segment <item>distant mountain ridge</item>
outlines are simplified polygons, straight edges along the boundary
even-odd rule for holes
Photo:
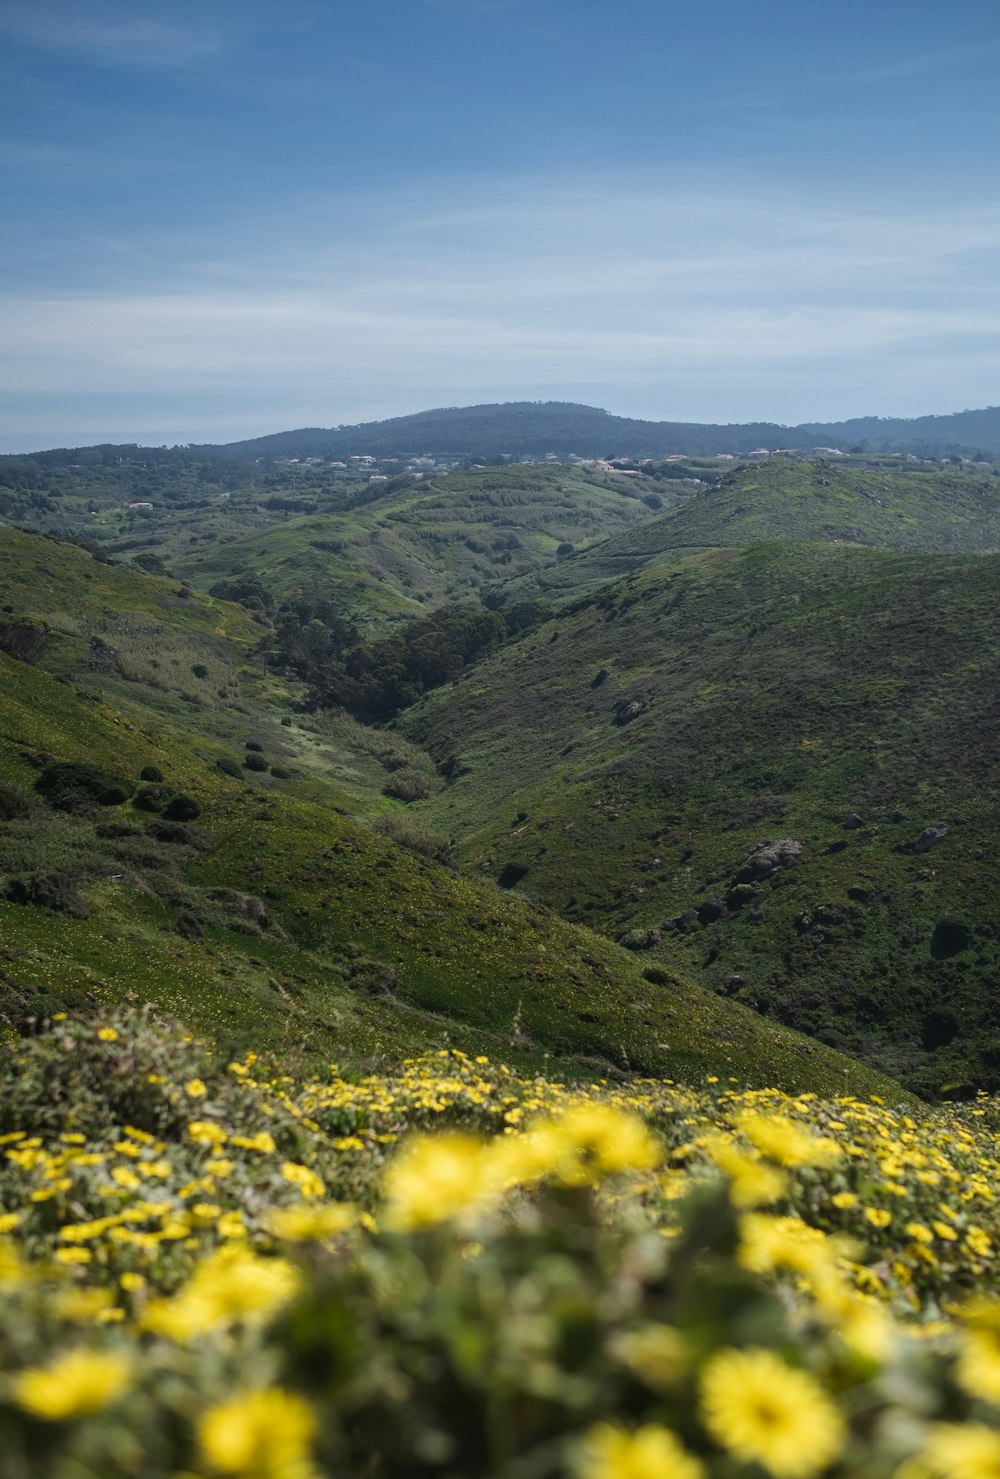
[[[378,457],[417,455],[543,456],[547,454],[591,456],[622,455],[647,456],[737,454],[759,448],[868,445],[873,449],[944,453],[977,451],[1000,452],[1000,407],[907,419],[864,417],[841,422],[805,423],[791,427],[765,422],[725,425],[643,420],[617,416],[599,408],[565,402],[511,402],[432,410],[360,425],[291,430],[224,445],[191,448],[198,453],[271,457],[372,455]]]

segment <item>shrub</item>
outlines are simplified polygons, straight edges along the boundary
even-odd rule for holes
[[[133,804],[137,809],[150,812],[162,812],[171,794],[169,787],[157,784],[149,784],[139,788],[133,799]]]
[[[419,818],[398,813],[387,813],[377,817],[373,823],[374,830],[396,843],[422,856],[433,859],[441,859],[451,846],[451,839],[446,833],[435,830]]]
[[[202,663],[194,663],[191,669],[193,675],[200,679],[204,679],[208,677],[208,669],[206,665]]]
[[[132,785],[123,777],[91,764],[75,762],[61,762],[45,767],[36,783],[36,789],[50,806],[67,811],[85,810],[95,805],[121,805],[130,798]]]
[[[241,769],[239,764],[234,758],[227,756],[223,756],[216,759],[216,768],[226,775],[237,780],[241,778]]]
[[[201,806],[195,799],[186,793],[181,792],[176,794],[165,808],[164,815],[169,820],[181,822],[195,820],[201,813]]]
[[[384,795],[407,802],[425,799],[431,794],[432,786],[429,777],[422,773],[412,769],[406,769],[396,772],[383,788]]]
[[[263,745],[257,741],[249,740],[245,742],[245,750],[249,752],[261,752],[263,749]]]
[[[140,780],[156,783],[162,783],[164,780],[164,775],[161,769],[154,765],[146,765],[140,772]]]
[[[292,775],[292,771],[285,767],[278,765],[272,765],[270,769],[271,775],[278,779],[289,779]]]
[[[52,643],[53,635],[47,627],[26,619],[16,618],[10,621],[0,621],[0,650],[21,661],[32,664],[37,662]]]
[[[243,767],[248,770],[255,772],[265,772],[269,769],[267,760],[261,755],[254,752],[249,752],[245,757],[243,761]]]
[[[32,802],[30,795],[17,786],[7,782],[0,782],[0,822],[18,819],[26,817],[31,814]]]
[[[18,904],[38,907],[80,918],[89,917],[90,909],[78,893],[76,882],[66,873],[54,873],[46,875],[31,875],[9,879],[3,894],[10,901]]]

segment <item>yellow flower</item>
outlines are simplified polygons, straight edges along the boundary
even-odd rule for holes
[[[63,1265],[86,1264],[92,1260],[92,1254],[90,1250],[82,1247],[75,1247],[71,1246],[58,1248],[53,1255],[56,1263]]]
[[[23,1213],[18,1211],[0,1214],[0,1236],[11,1231],[19,1225],[23,1219]]]
[[[739,1117],[739,1126],[757,1149],[770,1159],[790,1168],[810,1166],[821,1167],[833,1165],[842,1158],[843,1151],[835,1141],[827,1137],[818,1137],[787,1117],[752,1113]]]
[[[119,1034],[117,1030],[111,1027],[105,1027],[98,1030],[97,1035],[100,1041],[113,1042],[119,1040]]]
[[[820,1276],[833,1274],[841,1249],[836,1242],[821,1231],[809,1226],[794,1216],[776,1217],[758,1213],[747,1213],[740,1219],[740,1238],[739,1261],[743,1267],[753,1272],[764,1273],[783,1267],[805,1275]]]
[[[185,1341],[226,1328],[237,1321],[267,1319],[297,1294],[300,1281],[297,1271],[284,1260],[259,1258],[236,1242],[225,1245],[198,1265],[188,1283],[173,1298],[157,1300],[151,1304],[144,1318],[145,1327],[176,1341]]]
[[[911,1222],[905,1225],[904,1231],[911,1237],[920,1243],[927,1244],[933,1242],[933,1232],[923,1224],[915,1222]]]
[[[891,1214],[886,1210],[879,1208],[866,1207],[864,1214],[867,1221],[873,1226],[880,1229],[884,1229],[891,1221]]]
[[[333,1203],[321,1206],[302,1204],[288,1208],[274,1209],[268,1219],[268,1226],[276,1236],[289,1241],[320,1241],[328,1239],[356,1225],[358,1218],[357,1209],[352,1203]]]
[[[311,1409],[302,1398],[276,1388],[246,1393],[209,1409],[199,1423],[199,1440],[203,1457],[210,1467],[220,1473],[263,1479],[311,1479],[316,1472],[308,1457],[315,1430],[315,1422]]]
[[[733,1205],[739,1208],[748,1208],[770,1204],[781,1199],[787,1191],[788,1179],[785,1173],[754,1154],[750,1154],[718,1136],[708,1143],[707,1151],[712,1160],[730,1180],[729,1194]]]
[[[832,1205],[841,1210],[847,1210],[851,1209],[857,1205],[859,1200],[856,1193],[848,1191],[844,1191],[834,1195],[831,1199]]]
[[[199,1077],[188,1081],[185,1085],[185,1091],[188,1096],[192,1098],[198,1098],[205,1097],[207,1090],[203,1081]]]
[[[17,1376],[14,1383],[17,1400],[22,1407],[36,1415],[51,1421],[62,1421],[91,1414],[109,1405],[126,1391],[131,1362],[125,1356],[80,1350],[71,1351],[46,1368],[30,1368]]]
[[[711,1356],[701,1374],[701,1405],[704,1424],[712,1438],[742,1462],[758,1462],[778,1479],[805,1479],[822,1471],[838,1454],[844,1441],[844,1424],[840,1413],[815,1380],[805,1372],[788,1367],[776,1354],[761,1347],[742,1350],[724,1349]]]
[[[387,1167],[383,1185],[387,1225],[401,1229],[428,1227],[454,1217],[481,1211],[496,1188],[494,1179],[489,1175],[489,1152],[477,1139],[456,1133],[435,1136],[418,1136]]]
[[[972,1301],[963,1313],[964,1329],[961,1336],[957,1369],[958,1380],[969,1394],[994,1403],[1000,1403],[1000,1300],[981,1296]]]
[[[662,1479],[669,1475],[671,1479],[700,1479],[704,1471],[700,1461],[685,1451],[673,1433],[660,1426],[648,1424],[629,1434],[609,1424],[602,1423],[591,1428],[581,1444],[579,1467],[583,1479]]]
[[[226,1141],[227,1137],[226,1132],[218,1125],[211,1121],[191,1120],[188,1125],[188,1136],[197,1143],[208,1146],[214,1149]],[[234,1144],[240,1142],[234,1136]]]
[[[917,1464],[946,1479],[1000,1479],[1000,1432],[983,1424],[938,1424],[932,1427]]]
[[[299,1188],[303,1197],[310,1200],[322,1197],[325,1193],[325,1185],[321,1178],[312,1170],[301,1164],[286,1161],[280,1167],[283,1178]]]

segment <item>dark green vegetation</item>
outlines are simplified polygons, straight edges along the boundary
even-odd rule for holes
[[[151,1001],[230,1046],[253,1045],[315,1061],[391,1057],[445,1041],[533,1066],[556,1054],[563,1072],[614,1074],[630,1069],[687,1076],[712,1071],[797,1087],[895,1092],[882,1078],[689,984],[667,968],[650,973],[629,951],[431,860],[434,844],[401,847],[391,827],[364,827],[344,813],[352,799],[410,768],[439,785],[419,751],[343,719],[307,728],[291,718],[287,686],[250,658],[259,628],[245,609],[187,592],[174,581],[101,563],[82,550],[10,529],[0,530],[4,601],[25,623],[47,626],[48,645],[35,664],[0,651],[0,932],[0,982],[5,1020],[14,1031],[55,1010],[118,1001]],[[374,793],[387,819],[406,812],[406,803]]]
[[[808,423],[790,428],[772,423],[724,425],[645,421],[611,415],[600,409],[572,403],[548,402],[516,402],[434,410],[374,423],[327,429],[312,428],[274,434],[219,448],[198,448],[201,454],[284,456],[404,455],[420,449],[463,456],[473,450],[484,455],[543,456],[548,452],[585,456],[741,453],[760,446],[810,448],[818,444],[927,453],[982,450],[1000,453],[1000,407],[910,420],[870,417],[838,423]]]

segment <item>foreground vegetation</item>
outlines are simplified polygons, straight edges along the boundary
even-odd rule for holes
[[[1000,1228],[994,1101],[916,1113],[884,1103],[749,1090],[717,1079],[692,1088],[661,1081],[569,1086],[447,1050],[367,1077],[335,1069],[300,1081],[249,1054],[227,1063],[179,1029],[143,1014],[46,1022],[5,1061],[2,1074],[0,1421],[4,1479],[164,1479],[184,1476],[302,1479],[315,1475],[574,1475],[582,1479],[770,1473],[778,1479],[906,1473],[960,1479],[994,1475],[1000,1462],[1000,1305],[974,1291],[993,1278]]]

